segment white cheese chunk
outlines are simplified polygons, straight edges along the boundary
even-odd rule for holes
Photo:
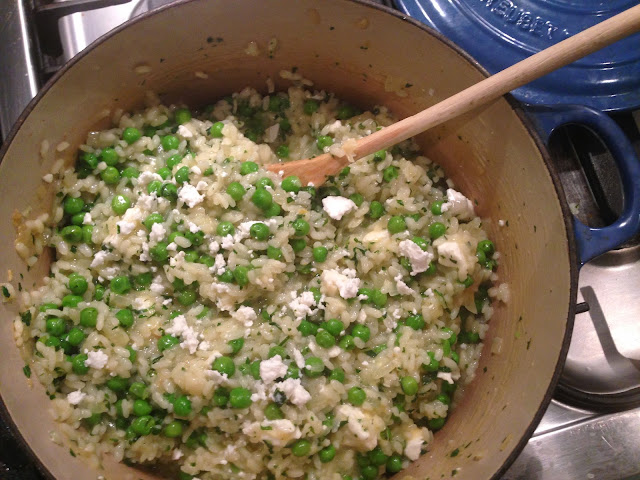
[[[263,360],[260,364],[260,376],[262,380],[265,384],[269,384],[274,382],[277,378],[281,378],[285,376],[288,368],[286,364],[282,361],[282,357],[280,355],[276,355],[268,360]]]
[[[187,324],[186,317],[183,315],[179,315],[173,319],[171,327],[166,329],[166,333],[173,335],[177,337],[181,337],[183,341],[180,344],[181,348],[189,351],[189,353],[194,354],[197,350],[199,344],[197,332]]]
[[[344,215],[357,208],[356,204],[350,199],[339,196],[328,196],[322,199],[323,209],[329,217],[335,220],[341,220]]]
[[[166,230],[162,223],[153,223],[152,228],[150,233],[149,238],[151,242],[157,242],[161,241],[164,237],[166,233]]]
[[[178,200],[192,208],[200,203],[204,200],[204,196],[198,192],[198,190],[193,186],[189,184],[186,184],[178,190]]]
[[[274,390],[281,390],[287,397],[288,401],[295,405],[299,406],[304,405],[311,400],[311,396],[307,390],[301,385],[301,380],[299,379],[288,378],[282,382],[276,383]]]
[[[69,404],[74,405],[78,405],[86,396],[86,394],[79,390],[69,393],[67,396],[67,400]]]
[[[109,359],[109,358],[101,349],[96,351],[91,351],[87,352],[88,359],[85,362],[85,366],[90,367],[97,369],[101,369],[105,367]]]
[[[402,275],[398,274],[394,279],[396,283],[396,287],[399,294],[402,295],[411,295],[416,294],[416,291],[407,286],[407,285],[402,279]]]
[[[328,295],[335,295],[339,293],[341,297],[347,299],[356,297],[360,284],[360,279],[355,277],[356,273],[354,269],[345,269],[341,272],[335,269],[330,270],[324,270],[321,275],[321,280],[322,284],[321,289],[322,293]]]
[[[408,258],[412,267],[412,271],[409,273],[413,276],[426,271],[429,267],[430,263],[433,259],[434,255],[427,251],[423,251],[416,243],[411,240],[403,240],[399,245],[399,250],[400,254]]]
[[[234,312],[233,317],[240,322],[246,327],[248,328],[252,326],[254,321],[257,317],[255,310],[250,307],[245,306],[241,306],[239,309]]]
[[[443,203],[441,207],[441,212],[448,212],[452,215],[464,220],[471,219],[474,215],[474,210],[473,203],[461,193],[451,188],[447,189],[447,202]]]

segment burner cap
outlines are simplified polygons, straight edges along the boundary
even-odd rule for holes
[[[439,31],[464,49],[491,73],[496,73],[533,54],[637,4],[635,0],[395,0],[399,9]],[[576,104],[585,105],[604,111],[614,111],[640,108],[640,32],[514,91],[514,97],[527,104]]]

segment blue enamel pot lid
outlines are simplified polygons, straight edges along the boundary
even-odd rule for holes
[[[500,71],[547,47],[637,4],[637,0],[395,0],[398,8],[405,13],[439,31],[465,50],[492,74]],[[584,105],[603,111],[620,111],[640,108],[640,32],[512,92],[517,99],[527,104],[573,104]]]

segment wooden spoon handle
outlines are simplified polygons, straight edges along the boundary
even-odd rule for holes
[[[640,30],[640,5],[637,5],[552,46],[545,49],[499,72],[429,108],[358,140],[355,148],[353,158],[357,159],[393,145],[490,102],[510,91],[575,61]],[[326,154],[311,159],[266,166],[272,171],[282,171],[286,174],[295,174],[308,183],[310,181],[317,185],[324,181],[325,176],[336,174],[349,163],[345,157],[326,163],[331,156]]]

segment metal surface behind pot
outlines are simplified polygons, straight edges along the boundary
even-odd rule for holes
[[[291,2],[287,0],[216,2],[197,0],[175,4],[133,21],[79,56],[42,91],[17,124],[0,166],[0,193],[5,203],[0,222],[0,242],[11,246],[15,235],[9,214],[32,207],[34,213],[47,207],[41,178],[58,157],[73,163],[76,149],[91,128],[102,127],[108,122],[104,112],[141,106],[146,92],[155,90],[167,102],[182,100],[197,106],[249,85],[266,91],[266,78],[272,78],[281,90],[290,84],[278,76],[280,70],[294,68],[315,84],[365,108],[385,103],[400,117],[416,112],[482,79],[485,74],[468,57],[426,28],[372,4],[339,0]],[[511,302],[497,307],[475,382],[468,388],[460,405],[424,455],[398,478],[442,478],[477,479],[495,477],[516,457],[547,406],[568,346],[576,294],[577,264],[568,212],[541,146],[510,101],[502,100],[417,137],[426,154],[439,162],[461,191],[477,202],[477,211],[503,254],[499,275],[511,285]],[[12,324],[18,306],[9,303],[2,308],[0,346],[5,355],[0,377],[0,395],[12,420],[41,463],[57,478],[94,479],[97,471],[69,455],[69,447],[53,445],[45,432],[55,430],[43,389],[33,377],[30,385],[21,372],[24,362],[13,343]],[[2,265],[27,287],[40,280],[47,267],[44,260],[28,272],[11,247],[2,251]],[[107,460],[99,473],[108,478],[155,478]],[[244,51],[251,40],[257,42],[262,54],[249,57]],[[274,37],[279,42],[273,58],[266,54],[266,45]],[[44,139],[52,145],[43,160],[39,152]],[[55,145],[65,140],[71,147],[57,153]]]

